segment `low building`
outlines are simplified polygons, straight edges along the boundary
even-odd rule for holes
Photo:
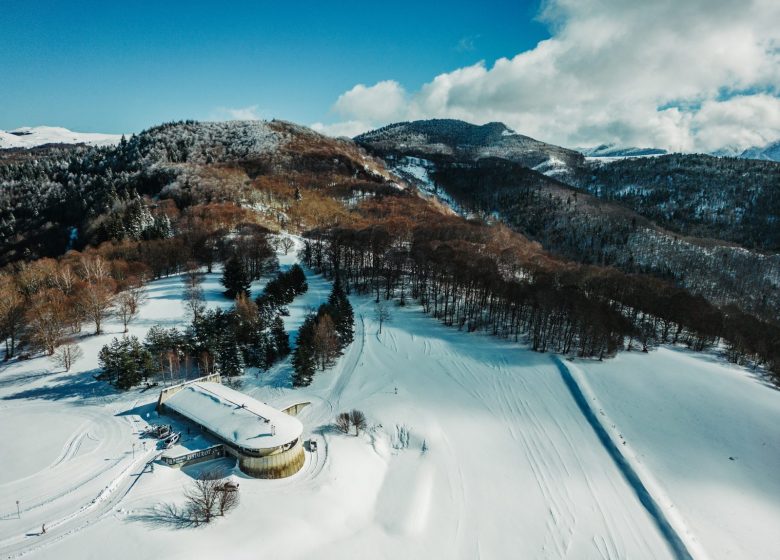
[[[300,421],[293,416],[221,384],[217,375],[166,389],[159,395],[158,410],[177,414],[196,424],[224,445],[226,453],[237,458],[239,467],[245,474],[260,478],[281,478],[290,476],[300,470],[304,462],[304,451],[301,439],[303,427]]]

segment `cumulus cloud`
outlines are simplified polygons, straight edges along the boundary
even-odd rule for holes
[[[416,91],[408,92],[393,79],[372,86],[358,85],[339,97],[333,108],[357,130],[359,124],[368,128],[397,120],[439,117],[458,118],[478,123],[500,121],[525,134],[567,146],[586,146],[610,141],[623,145],[654,146],[680,151],[709,151],[725,146],[743,148],[780,138],[780,100],[776,85],[780,83],[780,3],[775,0],[656,0],[652,2],[632,2],[624,0],[549,0],[539,17],[549,25],[552,36],[532,49],[487,65],[483,62],[433,77]]]
[[[362,84],[358,84],[348,91],[339,96],[334,106],[335,111],[342,116],[354,118],[358,120],[375,121],[387,121],[398,117],[402,114],[406,104],[406,93],[397,81],[386,80],[369,87]]]
[[[213,117],[216,120],[259,120],[262,118],[259,111],[258,105],[251,105],[246,107],[238,108],[221,107],[217,108]]]
[[[326,124],[319,122],[313,123],[311,126],[312,129],[323,134],[335,137],[353,137],[374,127],[371,123],[362,121],[343,121],[330,124]]]

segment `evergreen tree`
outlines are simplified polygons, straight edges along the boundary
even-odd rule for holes
[[[251,282],[242,262],[236,255],[232,255],[227,261],[224,266],[222,284],[226,289],[224,295],[230,299],[235,299],[239,294],[243,294],[249,297],[250,291],[250,286]]]
[[[328,300],[329,313],[334,322],[339,341],[342,349],[350,344],[354,338],[354,311],[343,289],[339,276],[337,275],[334,283],[333,288]]]
[[[244,372],[245,363],[242,351],[236,340],[232,330],[223,333],[223,339],[221,340],[215,355],[215,361],[217,369],[221,375],[232,377],[242,375]]]
[[[299,329],[295,350],[293,351],[292,364],[294,370],[293,379],[293,387],[309,386],[311,382],[316,368],[316,362],[313,344],[315,325],[315,315],[308,315]]]
[[[289,270],[288,273],[290,280],[290,284],[295,295],[301,295],[307,291],[308,287],[304,271],[299,264],[295,263]]]
[[[96,379],[105,380],[120,390],[126,390],[149,378],[155,370],[152,355],[139,341],[136,337],[131,336],[120,339],[114,338],[110,344],[104,346],[99,353],[99,361],[102,371]]]
[[[283,358],[290,354],[291,349],[290,348],[288,333],[284,329],[283,319],[279,316],[276,316],[273,321],[271,328],[271,337],[273,341],[273,345],[279,358]]]

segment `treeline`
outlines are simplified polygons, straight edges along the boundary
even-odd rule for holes
[[[775,251],[780,250],[780,230],[777,226],[780,209],[780,166],[777,162],[715,157],[701,154],[673,154],[651,158],[634,158],[583,167],[574,182],[578,186],[603,199],[618,202],[670,229],[692,236],[725,239],[749,247]]]
[[[92,324],[94,334],[101,334],[106,320],[115,318],[121,321],[126,332],[129,325],[137,316],[145,296],[144,283],[151,279],[205,267],[210,270],[215,262],[235,260],[252,280],[277,266],[275,254],[268,241],[266,231],[249,223],[225,223],[233,227],[216,228],[213,224],[193,219],[177,236],[169,239],[105,244],[81,253],[72,250],[59,259],[39,259],[28,263],[20,262],[0,270],[0,338],[5,344],[5,360],[13,358],[21,347],[26,358],[30,353],[43,352],[51,357],[62,344],[72,345],[85,324]],[[212,220],[223,214],[218,206]]]
[[[399,223],[389,217],[365,229],[337,228],[313,233],[302,253],[305,263],[328,276],[338,273],[350,289],[387,299],[398,298],[402,304],[408,296],[420,302],[424,310],[448,324],[468,331],[483,330],[502,337],[527,341],[534,350],[602,358],[623,349],[646,349],[661,343],[681,343],[700,351],[725,340],[731,361],[767,366],[780,381],[780,329],[733,309],[722,311],[703,298],[646,275],[628,275],[614,269],[576,265],[547,258],[526,241],[500,226],[490,227],[457,219],[440,218],[436,223]]]
[[[309,313],[299,330],[295,348],[292,359],[293,371],[293,387],[309,386],[317,370],[323,370],[333,365],[336,359],[352,341],[354,337],[354,312],[340,281],[339,275],[335,275],[335,281],[327,302],[321,305],[316,313]]]
[[[169,382],[216,373],[229,377],[242,375],[246,368],[268,369],[290,353],[289,337],[284,328],[282,316],[287,313],[285,306],[308,289],[302,268],[296,265],[270,281],[265,291],[254,302],[244,294],[238,294],[234,307],[228,310],[217,309],[205,310],[205,304],[197,305],[199,273],[188,274],[185,301],[193,317],[190,325],[183,330],[153,326],[142,343],[134,337],[116,338],[102,349],[99,356],[102,372],[97,376],[123,391],[152,378]]]
[[[193,207],[226,204],[256,208],[255,220],[285,227],[306,220],[310,228],[322,214],[316,207],[327,203],[333,211],[339,204],[325,196],[310,194],[297,204],[268,204],[254,179],[263,178],[286,186],[315,187],[340,183],[381,184],[381,167],[365,158],[352,142],[324,137],[308,129],[281,122],[246,122],[200,123],[188,121],[158,126],[125,139],[115,146],[41,150],[24,156],[0,157],[0,265],[21,260],[58,256],[70,249],[79,249],[109,241],[165,240],[177,234],[177,224]]]
[[[780,275],[780,256],[762,254],[719,242],[684,238],[656,227],[645,218],[613,202],[604,202],[532,170],[501,158],[485,158],[473,163],[453,163],[438,157],[432,177],[463,210],[493,219],[497,216],[521,233],[541,243],[545,248],[565,258],[588,265],[614,266],[627,273],[651,274],[702,295],[717,305],[737,304],[742,309],[766,320],[776,320],[780,299],[780,290],[777,279]],[[603,167],[630,165],[617,162]],[[636,187],[632,192],[643,193],[645,188]],[[706,161],[721,162],[716,157]],[[722,237],[713,231],[709,231],[715,237]]]

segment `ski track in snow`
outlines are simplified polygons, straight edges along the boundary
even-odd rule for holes
[[[607,430],[589,404],[577,382],[565,362],[555,355],[553,358],[566,385],[569,389],[573,398],[610,456],[613,460],[635,493],[639,500],[654,520],[660,531],[679,560],[694,560],[687,545],[660,505],[658,500],[654,497],[635,470],[630,461],[621,451],[617,444],[610,436]],[[697,556],[703,558],[703,552]]]

